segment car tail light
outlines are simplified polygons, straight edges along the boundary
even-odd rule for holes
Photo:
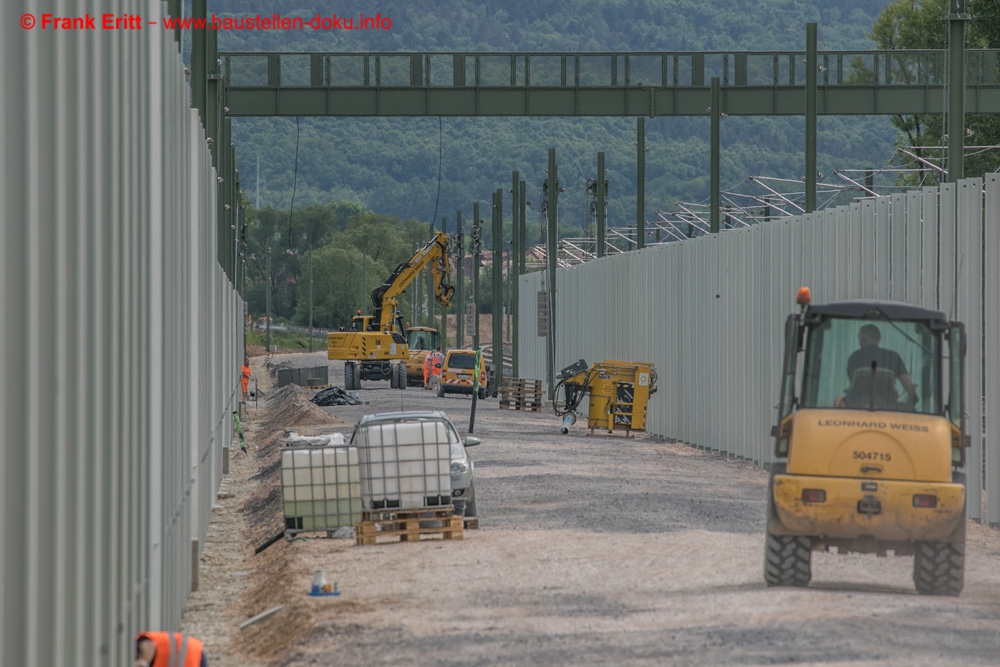
[[[820,503],[825,502],[826,498],[825,490],[821,489],[803,489],[802,494],[802,501],[806,503]]]
[[[937,496],[930,494],[915,494],[913,497],[913,506],[917,508],[935,508],[937,505]]]

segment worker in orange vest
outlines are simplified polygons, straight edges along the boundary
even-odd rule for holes
[[[429,378],[431,374],[432,358],[433,352],[429,352],[424,356],[423,369],[423,374],[424,388],[429,389],[430,387],[428,383]]]
[[[440,347],[437,348],[427,356],[431,359],[431,386],[436,389],[440,384],[442,368],[444,360],[444,354],[440,351]]]
[[[179,667],[207,667],[207,661],[201,641],[193,637],[172,632],[142,632],[136,636],[136,656],[133,667],[171,667],[175,665]]]
[[[243,397],[242,400],[245,404],[248,391],[248,384],[251,377],[251,370],[249,366],[249,360],[246,356],[241,371],[242,376],[241,380],[242,386],[242,393]]]

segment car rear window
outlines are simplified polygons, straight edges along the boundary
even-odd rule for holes
[[[476,356],[473,354],[452,354],[449,359],[447,365],[451,368],[470,369],[474,369],[475,367]]]

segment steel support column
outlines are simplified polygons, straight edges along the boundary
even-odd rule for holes
[[[511,314],[512,320],[511,335],[512,357],[512,377],[518,377],[518,352],[519,300],[520,257],[524,252],[520,232],[523,217],[523,213],[518,203],[523,200],[521,189],[521,184],[518,171],[513,171],[512,176],[512,202],[511,261],[509,270],[511,275]]]
[[[521,252],[518,258],[519,262],[518,275],[523,275],[526,271],[526,256],[525,256],[527,244],[526,225],[526,181],[520,181],[519,196],[519,210],[520,226],[519,233]]]
[[[473,206],[472,249],[473,262],[472,266],[473,276],[473,305],[474,309],[473,328],[472,336],[473,340],[473,348],[477,350],[480,346],[479,325],[479,270],[481,246],[481,229],[479,211],[479,202],[474,202]]]
[[[966,0],[951,0],[949,4],[952,10],[948,15],[949,26],[948,49],[948,70],[947,89],[948,117],[947,122],[948,144],[947,162],[948,182],[956,183],[964,177],[964,153],[965,73],[965,26],[970,17],[966,10]]]
[[[606,213],[605,178],[605,155],[603,151],[598,153],[597,158],[597,179],[596,183],[597,203],[597,224],[596,228],[597,242],[596,254],[598,258],[604,257],[605,253],[606,237]]]
[[[443,305],[439,305],[438,308],[439,309],[441,318],[440,323],[440,330],[439,345],[443,350],[447,349],[447,308]],[[446,217],[441,217],[441,231],[447,235]]]
[[[805,213],[812,213],[816,209],[817,152],[817,23],[807,23],[807,40],[805,74],[805,182]]]
[[[502,208],[503,196],[502,189],[497,189],[494,194],[493,202],[492,235],[493,239],[492,280],[492,338],[495,379],[494,390],[499,386],[503,377],[503,341],[502,337],[503,325],[502,269],[503,251]]]
[[[721,103],[720,82],[719,77],[712,77],[711,82],[710,131],[711,156],[710,163],[710,233],[715,234],[719,232],[720,186],[720,129]]]
[[[554,390],[554,362],[555,346],[556,278],[558,243],[557,217],[558,183],[556,155],[556,148],[548,148],[548,170],[549,198],[547,204],[548,223],[547,244],[547,257],[548,275],[547,279],[548,313],[547,319],[548,329],[546,352],[546,364],[548,395],[549,400],[553,400]]]
[[[636,214],[637,248],[641,249],[645,247],[645,176],[645,118],[640,116],[637,120],[637,169],[636,192]]]
[[[191,74],[190,80],[192,91],[192,106],[198,110],[203,124],[205,123],[207,75],[206,64],[206,29],[192,29]],[[192,18],[205,20],[207,15],[207,0],[192,0]]]
[[[456,244],[457,266],[457,282],[456,295],[457,299],[456,318],[456,347],[461,348],[465,347],[465,337],[464,322],[466,314],[466,309],[464,289],[464,240],[462,230],[461,210],[456,211],[456,212]]]

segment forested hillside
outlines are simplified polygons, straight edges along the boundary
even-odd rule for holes
[[[351,199],[378,213],[430,222],[435,213],[452,221],[458,208],[468,219],[474,199],[487,204],[495,188],[509,189],[512,171],[517,169],[528,184],[528,199],[538,200],[549,145],[557,149],[561,187],[560,216],[562,223],[582,227],[588,222],[585,180],[596,175],[596,152],[605,151],[610,184],[609,225],[626,226],[635,222],[635,119],[526,119],[470,118],[354,119],[305,117],[296,119],[235,119],[234,132],[243,185],[252,204],[256,201],[258,156],[260,161],[260,201],[283,209],[289,208],[295,179],[295,206]],[[219,16],[330,16],[390,16],[393,27],[383,31],[220,31],[219,48],[223,51],[441,51],[519,51],[804,50],[806,22],[818,21],[820,49],[870,49],[873,45],[866,35],[889,0],[838,0],[822,3],[763,0],[750,4],[733,0],[631,0],[548,2],[399,1],[348,0],[332,3],[315,0],[209,0],[209,11]],[[709,126],[708,118],[657,118],[646,120],[647,161],[646,200],[647,218],[679,201],[700,201],[708,196]],[[751,174],[801,179],[804,172],[804,124],[802,119],[726,118],[722,127],[722,183],[729,188]],[[823,118],[819,120],[819,171],[884,165],[892,154],[895,131],[887,118]]]

